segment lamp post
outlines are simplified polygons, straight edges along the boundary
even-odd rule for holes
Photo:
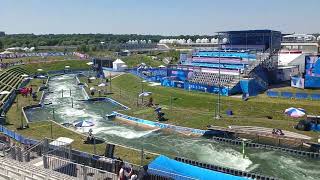
[[[221,53],[221,38],[219,32],[218,35],[218,46],[220,47],[218,53],[218,65],[219,63],[218,72],[218,93],[217,106],[216,117],[214,118],[218,119],[222,118],[220,116],[220,102],[221,104],[220,100],[221,101],[220,97],[221,99],[220,95],[221,83],[221,57],[220,59]]]
[[[52,116],[53,120],[50,121],[50,134],[52,140],[53,138],[53,122],[55,119],[55,110],[56,109],[52,108]]]

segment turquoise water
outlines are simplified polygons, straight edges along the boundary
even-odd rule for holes
[[[108,102],[89,102],[77,101],[84,98],[83,92],[76,84],[74,75],[63,75],[51,79],[50,83],[50,89],[53,93],[48,94],[45,98],[45,103],[53,103],[42,108],[31,109],[26,112],[27,116],[33,121],[52,119],[54,110],[54,116],[56,121],[60,123],[73,121],[83,119],[94,121],[95,125],[92,129],[96,136],[103,138],[107,141],[132,147],[138,149],[143,148],[148,151],[175,156],[180,156],[199,161],[233,168],[241,170],[245,170],[286,179],[294,180],[307,179],[319,179],[320,175],[320,162],[315,160],[296,157],[277,152],[271,151],[251,149],[247,149],[247,158],[243,159],[240,147],[217,143],[207,139],[199,137],[188,137],[172,132],[158,130],[145,130],[140,127],[118,123],[106,120],[104,116],[114,110],[121,110]],[[78,132],[87,132],[89,128],[79,128]],[[63,97],[61,90],[64,90]]]

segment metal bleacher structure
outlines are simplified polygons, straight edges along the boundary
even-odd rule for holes
[[[195,90],[213,93],[218,93],[227,96],[234,94],[243,94],[251,96],[255,96],[259,93],[268,89],[269,84],[275,81],[277,65],[278,65],[278,52],[281,47],[281,32],[269,30],[249,30],[247,31],[230,31],[218,33],[218,47],[210,48],[206,47],[196,48],[190,53],[180,53],[180,63],[176,65],[170,65],[166,68],[159,68],[139,67],[130,71],[134,74],[149,81],[154,81],[161,82],[162,86],[183,88],[186,90]]]
[[[118,180],[118,173],[121,167],[123,161],[116,158],[111,155],[113,157],[108,157],[110,148],[108,148],[106,156],[95,155],[73,149],[71,144],[67,144],[60,141],[46,138],[40,141],[37,141],[29,139],[24,139],[24,144],[18,144],[2,143],[0,139],[0,180],[4,179],[7,180],[19,179],[26,180],[68,180],[74,179],[97,180]],[[149,173],[146,178],[152,180],[169,180],[169,178],[154,174]],[[132,167],[134,174],[139,174],[139,172],[142,168],[141,166],[124,162]],[[180,175],[174,174],[177,177],[181,179]],[[107,144],[107,148],[113,145]],[[17,133],[16,136],[20,136]]]
[[[270,54],[269,50],[257,52],[255,51],[242,52],[232,51],[220,51],[195,51],[188,57],[186,62],[183,63],[183,65],[201,67],[198,69],[194,70],[192,74],[189,79],[189,82],[210,86],[221,87],[228,89],[229,91],[228,95],[241,92],[246,93],[241,89],[240,82],[243,80],[254,81],[255,85],[253,86],[259,86],[259,91],[267,89],[270,81],[267,77],[267,73],[275,70],[276,67],[274,62],[277,62],[276,51]],[[261,75],[261,72],[265,72],[265,74]]]
[[[10,93],[5,93],[0,95],[0,99],[1,103],[0,108],[0,113],[7,111],[10,104],[9,100],[10,101],[12,101],[14,99],[15,95],[15,91],[19,88],[25,77],[20,76],[24,74],[29,74],[29,72],[22,68],[18,67],[13,67],[15,68],[10,68],[2,71],[1,73],[0,71],[0,92],[8,91]]]

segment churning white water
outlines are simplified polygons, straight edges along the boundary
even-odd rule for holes
[[[52,103],[42,108],[31,109],[26,112],[27,116],[33,121],[52,119],[54,113],[55,120],[60,123],[67,122],[72,122],[76,120],[89,120],[94,122],[95,126],[91,127],[95,135],[105,139],[107,141],[132,147],[138,149],[143,148],[148,151],[169,155],[184,157],[202,162],[224,166],[242,170],[252,171],[267,175],[274,176],[284,179],[319,179],[320,175],[319,169],[320,165],[319,161],[300,158],[282,154],[272,151],[247,149],[247,157],[243,158],[240,147],[217,143],[204,138],[188,137],[172,132],[157,130],[146,130],[136,126],[120,124],[115,122],[109,121],[104,118],[106,114],[120,109],[108,102],[89,102],[79,101],[85,97],[82,91],[77,85],[75,79],[75,75],[63,75],[50,79],[49,86],[51,93],[45,97],[45,104]],[[91,128],[80,128],[79,132],[86,132]]]

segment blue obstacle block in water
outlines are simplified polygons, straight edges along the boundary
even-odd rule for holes
[[[308,94],[306,93],[296,93],[295,97],[298,99],[307,99],[308,98]]]

